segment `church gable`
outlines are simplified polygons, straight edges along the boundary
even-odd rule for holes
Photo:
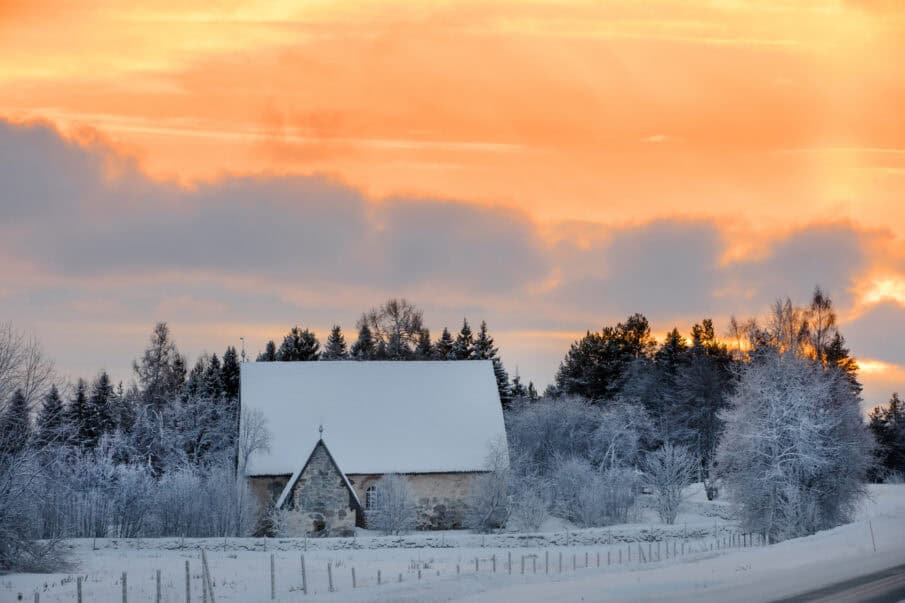
[[[356,524],[357,516],[361,508],[356,495],[349,482],[335,461],[322,438],[317,443],[304,465],[290,479],[277,502],[277,508],[283,511],[288,527],[292,532],[322,535],[343,535],[351,532]]]

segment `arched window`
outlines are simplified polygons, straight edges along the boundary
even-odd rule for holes
[[[376,507],[376,502],[377,492],[375,486],[371,486],[366,489],[365,495],[365,506],[366,510],[370,510]]]

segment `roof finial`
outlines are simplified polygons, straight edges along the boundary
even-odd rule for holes
[[[321,440],[322,438],[324,429],[322,424],[320,424],[319,427],[319,434]]]

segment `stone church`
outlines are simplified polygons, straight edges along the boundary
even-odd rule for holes
[[[246,409],[263,413],[270,436],[270,450],[255,452],[247,462],[246,474],[254,493],[262,503],[280,509],[287,535],[350,535],[356,527],[366,527],[368,510],[372,504],[375,485],[387,473],[403,474],[415,492],[419,529],[448,529],[461,528],[474,477],[485,471],[491,447],[505,446],[507,436],[491,361],[322,361],[243,363],[241,367],[241,405]]]

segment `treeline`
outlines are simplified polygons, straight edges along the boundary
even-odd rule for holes
[[[506,408],[515,400],[537,400],[539,396],[532,382],[524,385],[517,373],[511,380],[485,321],[481,322],[476,334],[466,317],[455,337],[446,326],[437,340],[432,339],[430,330],[424,326],[422,311],[406,300],[392,298],[383,304],[364,313],[356,323],[357,335],[356,340],[349,345],[340,325],[333,326],[322,348],[316,334],[307,328],[293,327],[278,346],[274,340],[268,341],[264,350],[255,358],[259,362],[281,361],[354,360],[358,361],[463,360],[492,360],[501,402]]]

